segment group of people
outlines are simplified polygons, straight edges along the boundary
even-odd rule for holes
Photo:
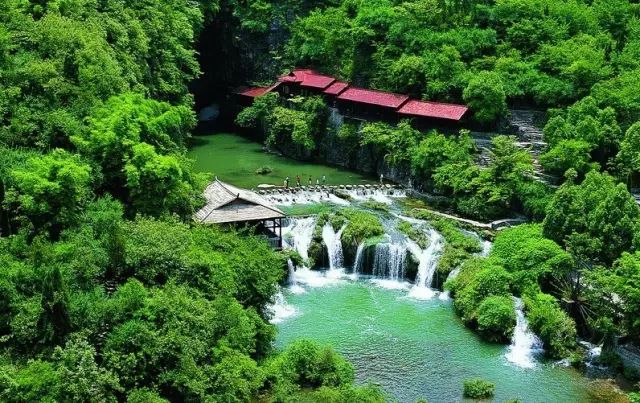
[[[317,178],[315,182],[315,186],[320,186],[322,183],[322,186],[326,185],[326,175],[322,175],[322,178]],[[284,186],[287,190],[289,188],[290,180],[289,176],[287,176],[284,181]],[[301,187],[301,180],[300,175],[296,175],[296,187]],[[308,186],[313,186],[312,176],[309,176],[308,181]],[[384,176],[382,173],[380,176],[380,185],[384,185]]]
[[[326,183],[326,175],[322,175],[322,178],[316,178],[315,185],[319,187],[322,183],[323,187]],[[284,181],[284,187],[288,189],[289,188],[290,180],[289,176],[287,176]],[[301,185],[301,180],[300,175],[296,175],[296,187],[300,187]],[[312,176],[309,176],[308,181],[308,186],[313,186]]]

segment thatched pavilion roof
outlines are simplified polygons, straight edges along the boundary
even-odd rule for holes
[[[207,205],[202,208],[195,214],[195,218],[198,222],[205,223],[227,223],[238,222],[259,221],[286,217],[282,211],[268,203],[264,198],[253,192],[230,185],[217,179],[205,189],[204,195],[207,201]]]

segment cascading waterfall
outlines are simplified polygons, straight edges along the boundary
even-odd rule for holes
[[[482,250],[479,255],[479,256],[483,257],[487,257],[489,254],[491,250],[492,246],[492,242],[488,240],[484,240],[482,243]]]
[[[273,204],[283,206],[302,205],[318,203],[330,203],[338,205],[343,205],[345,206],[350,205],[350,202],[344,199],[340,198],[334,194],[325,190],[314,189],[308,190],[296,190],[291,193],[279,193],[263,196],[266,200]]]
[[[344,122],[344,116],[340,113],[338,109],[333,107],[329,107],[328,110],[329,110],[328,123],[338,132],[339,129],[343,126]]]
[[[519,298],[513,297],[515,305],[516,319],[516,326],[512,338],[511,344],[506,355],[507,360],[520,367],[525,368],[531,368],[535,367],[535,355],[542,351],[542,343],[539,339],[528,327],[528,323],[523,310],[524,306],[523,301]]]
[[[406,256],[407,250],[405,244],[387,243],[380,243],[376,245],[374,257],[372,274],[376,277],[397,282],[402,282],[404,278],[406,265]]]
[[[288,281],[289,285],[293,287],[297,286],[297,282],[295,272],[295,268],[292,260],[290,259],[289,258],[287,262],[288,266],[288,272],[289,276]]]
[[[303,259],[307,260],[309,258],[308,254],[308,250],[312,241],[314,228],[315,230],[316,218],[314,217],[309,217],[307,218],[292,220],[292,223],[287,231],[291,236],[290,241],[287,241],[287,246],[297,251]]]
[[[362,263],[363,255],[365,244],[364,242],[360,243],[357,249],[356,254],[355,261],[353,267],[353,273],[356,275],[360,272]]]
[[[436,231],[432,229],[429,232],[429,246],[425,249],[421,251],[418,245],[413,242],[413,249],[416,249],[420,252],[414,254],[419,260],[418,272],[416,278],[415,284],[411,290],[410,296],[419,299],[428,299],[433,297],[434,293],[431,287],[439,259],[444,245],[442,236]]]
[[[399,189],[385,190],[387,189],[365,188],[357,188],[355,189],[347,190],[346,192],[353,200],[360,201],[364,201],[371,200],[382,203],[390,205],[393,203],[393,198],[399,198],[406,197],[406,191]]]
[[[343,252],[341,239],[342,233],[346,227],[345,224],[339,231],[335,232],[330,222],[328,222],[323,226],[322,237],[323,241],[327,248],[329,260],[329,271],[338,269],[343,267]]]

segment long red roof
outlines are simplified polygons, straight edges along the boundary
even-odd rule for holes
[[[396,109],[403,105],[409,98],[409,96],[387,92],[351,87],[342,92],[338,97],[338,99],[343,100],[375,105]]]
[[[344,91],[348,86],[349,88],[349,84],[345,82],[336,81],[330,86],[324,90],[324,93],[330,95],[338,95]]]
[[[315,88],[324,90],[337,80],[332,77],[320,74],[313,70],[309,69],[297,69],[288,75],[283,76],[278,80],[285,82],[293,82],[300,83],[301,86],[306,87]]]
[[[305,74],[304,79],[301,84],[301,86],[315,88],[320,89],[324,89],[330,86],[336,80],[332,77],[316,74]]]
[[[424,117],[438,118],[458,121],[467,113],[468,109],[465,105],[461,105],[433,102],[426,101],[410,100],[401,107],[398,111],[399,114]]]
[[[459,121],[469,110],[467,106],[463,105],[414,100],[406,95],[374,90],[352,87],[346,82],[338,81],[332,77],[320,74],[313,69],[295,69],[290,74],[281,76],[275,86],[267,89],[263,88],[252,88],[240,94],[253,97],[260,96],[270,91],[282,82],[291,82],[300,84],[300,86],[321,89],[325,94],[335,96],[340,100],[360,103],[379,106],[394,109],[399,114],[403,115]]]

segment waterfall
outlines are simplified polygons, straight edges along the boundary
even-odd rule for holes
[[[480,256],[483,257],[487,257],[489,254],[491,250],[492,246],[492,242],[487,240],[484,240],[482,243],[482,251],[480,252]]]
[[[462,268],[458,267],[454,269],[448,274],[446,281],[445,279],[445,283],[450,280],[455,279],[459,274],[461,269]],[[448,290],[444,290],[439,296],[439,300],[446,301],[450,299],[450,293]]]
[[[331,107],[328,108],[329,111],[328,122],[331,126],[333,126],[337,133],[341,126],[343,126],[344,122],[344,118],[337,108]]]
[[[407,250],[404,244],[386,243],[380,243],[376,245],[373,266],[373,275],[379,278],[399,282],[403,282],[406,266],[406,254]]]
[[[361,268],[362,262],[362,256],[364,251],[365,243],[363,242],[364,243],[360,243],[357,249],[356,254],[355,261],[353,267],[353,272],[356,276],[358,274]]]
[[[274,298],[274,303],[269,306],[269,310],[272,315],[270,322],[274,324],[277,324],[282,322],[289,318],[293,317],[297,312],[296,308],[291,305],[287,303],[286,299],[281,289],[279,289]]]
[[[528,323],[523,311],[524,306],[523,301],[519,298],[513,297],[515,305],[516,319],[517,320],[512,339],[511,344],[506,355],[507,360],[520,367],[525,368],[532,368],[536,365],[534,356],[542,351],[542,343],[539,339],[528,327]]]
[[[430,287],[431,287],[439,259],[444,246],[442,237],[436,230],[430,229],[429,244],[428,248],[421,251],[418,245],[411,240],[412,248],[419,262],[418,271],[416,278],[415,284],[409,295],[418,299],[430,299],[434,294]]]
[[[293,189],[288,193],[276,193],[264,196],[264,198],[272,204],[283,206],[302,205],[322,203],[329,203],[346,206],[351,204],[349,201],[339,198],[334,194],[325,190],[312,188],[307,190]]]
[[[366,188],[354,188],[356,189],[347,190],[346,192],[353,200],[360,201],[366,201],[370,200],[389,205],[393,204],[393,198],[399,198],[406,197],[406,193],[404,190],[396,189],[388,189]]]
[[[299,294],[304,293],[304,289],[300,286],[298,284],[296,271],[292,260],[288,258],[288,261],[289,281],[288,279],[289,289],[295,294]]]
[[[328,222],[323,226],[322,238],[327,248],[329,260],[329,269],[334,270],[343,267],[343,254],[341,238],[342,233],[346,226],[345,224],[338,232],[335,232],[330,222]]]
[[[308,250],[312,241],[314,228],[315,229],[316,220],[315,216],[302,219],[292,219],[292,224],[284,231],[291,236],[291,239],[286,241],[286,246],[297,251],[304,260],[308,260]]]
[[[288,281],[290,286],[297,286],[297,282],[295,272],[295,268],[292,260],[288,258],[288,272],[289,276]]]

